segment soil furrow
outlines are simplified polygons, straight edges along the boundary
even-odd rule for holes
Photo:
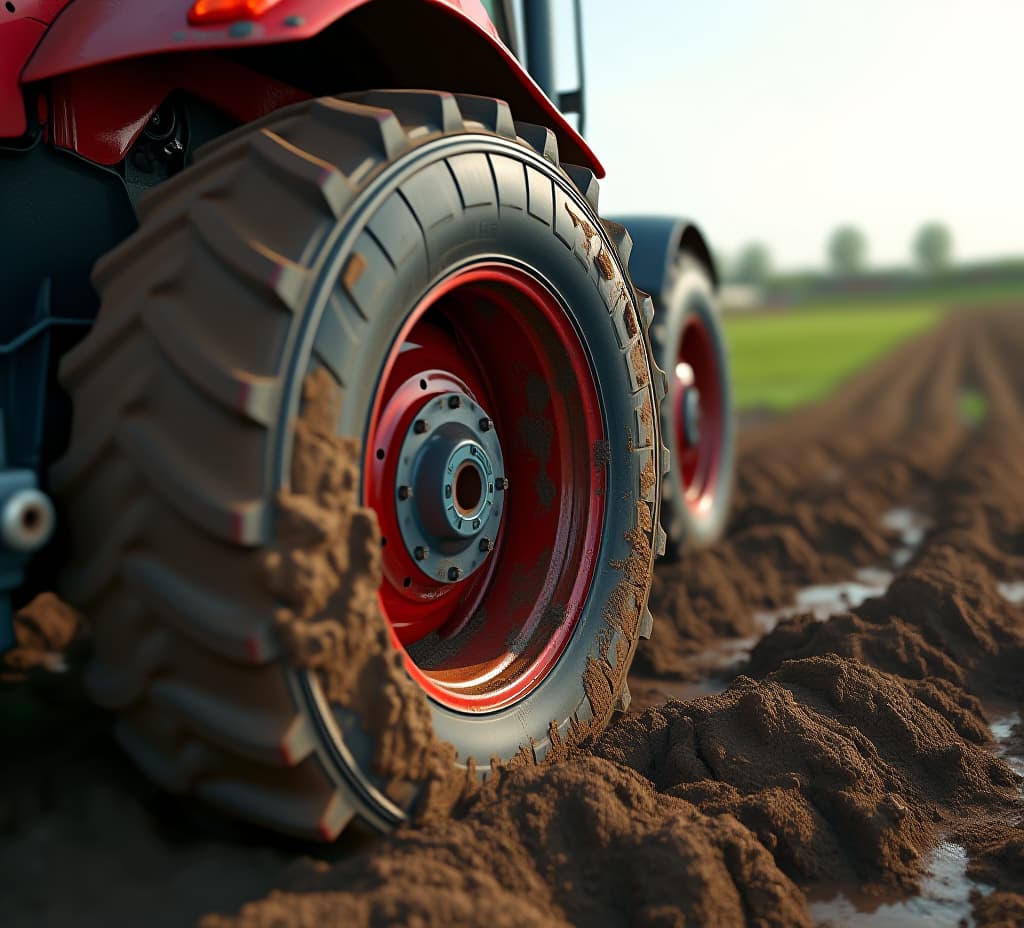
[[[727,537],[714,548],[658,568],[652,601],[655,635],[640,649],[631,682],[635,707],[588,748],[538,764],[497,770],[447,818],[376,840],[352,836],[328,851],[268,843],[266,836],[235,829],[149,787],[109,748],[105,717],[81,706],[74,673],[55,672],[63,659],[74,668],[88,635],[44,609],[21,619],[23,646],[1,669],[27,708],[48,720],[17,730],[18,763],[3,766],[0,865],[13,887],[4,900],[14,924],[113,923],[182,924],[205,913],[205,926],[396,925],[780,925],[956,923],[967,916],[989,928],[1024,924],[1024,806],[1019,771],[1024,761],[1024,605],[1006,594],[1024,584],[1024,306],[960,311],[849,381],[831,400],[743,435],[734,515]],[[809,586],[852,580],[873,568],[877,594],[811,614],[793,605]],[[663,695],[703,684],[706,695],[683,701]],[[725,668],[754,646],[740,673]]]

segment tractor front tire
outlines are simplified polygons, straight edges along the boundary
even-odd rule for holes
[[[97,265],[93,279],[103,301],[95,328],[63,363],[62,379],[74,406],[70,448],[51,476],[67,508],[72,557],[62,592],[93,621],[96,653],[86,681],[95,700],[119,712],[117,735],[132,756],[159,782],[281,831],[332,840],[354,815],[382,828],[404,821],[419,798],[420,782],[378,768],[379,747],[394,736],[393,705],[382,695],[372,711],[331,684],[356,670],[300,660],[282,637],[281,613],[310,617],[265,579],[289,557],[294,582],[316,599],[323,563],[349,591],[379,583],[371,608],[357,596],[327,598],[360,613],[330,615],[335,645],[379,610],[391,661],[420,687],[434,731],[467,770],[585,738],[629,702],[625,679],[639,637],[651,633],[647,599],[655,553],[664,547],[657,490],[664,470],[658,406],[667,386],[653,359],[648,329],[655,310],[628,282],[628,235],[597,217],[597,185],[590,171],[560,164],[554,135],[542,127],[515,122],[503,101],[442,93],[395,91],[326,98],[291,106],[215,141],[183,172],[142,201],[140,230]],[[341,511],[367,514],[351,551],[316,562],[287,550],[289,531],[328,532],[335,513],[311,513],[295,497],[320,485],[307,469],[310,433],[319,463],[330,469],[332,452],[349,458],[329,480]]]
[[[657,361],[668,374],[669,392],[662,409],[664,439],[670,453],[671,468],[662,484],[662,519],[668,538],[669,557],[713,544],[722,536],[728,520],[733,487],[735,459],[734,420],[728,354],[713,285],[707,267],[697,256],[682,250],[676,258],[663,293],[658,302],[652,335]]]

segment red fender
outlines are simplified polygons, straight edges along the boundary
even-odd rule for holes
[[[259,18],[195,25],[188,20],[192,0],[164,0],[160,3],[101,0],[21,0],[34,23],[51,24],[33,52],[29,45],[35,34],[21,36],[16,55],[10,57],[0,30],[0,136],[18,135],[26,131],[21,93],[13,94],[1,82],[31,54],[20,76],[23,84],[67,75],[56,83],[54,141],[94,160],[109,164],[121,159],[167,91],[206,80],[205,68],[213,56],[198,53],[251,46],[283,44],[310,39],[359,8],[368,6],[370,0],[278,0]],[[387,0],[386,18],[381,8],[381,38],[375,43],[385,50],[395,42],[395,80],[424,79],[423,69],[437,67],[438,77],[425,79],[450,82],[453,67],[459,79],[456,84],[440,87],[430,83],[394,83],[389,85],[490,94],[506,98],[521,117],[548,125],[556,134],[564,159],[586,165],[600,177],[605,171],[589,147],[501,41],[480,0]],[[423,35],[409,36],[427,10],[442,12],[458,36],[460,55],[454,65],[450,49],[434,50],[410,71],[408,54],[397,48]],[[258,91],[277,105],[295,98],[277,81]],[[139,70],[140,85],[122,102],[116,88],[133,79],[132,65]],[[11,99],[16,96],[21,128],[12,132]],[[249,116],[262,110],[237,100],[233,110]],[[245,82],[233,82],[231,94],[245,93]],[[99,99],[89,99],[99,88],[111,90]],[[226,97],[224,86],[219,93],[206,93],[206,98]],[[385,6],[384,0],[374,0],[373,8]],[[221,60],[217,68],[232,66]]]
[[[0,8],[0,138],[13,138],[23,135],[27,128],[25,101],[20,85],[20,75],[26,63],[44,35],[49,24],[70,0],[21,0],[12,11],[11,6]]]

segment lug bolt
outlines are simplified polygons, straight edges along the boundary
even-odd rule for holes
[[[427,429],[427,422],[422,419],[417,419],[414,423],[413,429],[416,434],[420,434],[424,433]]]
[[[413,491],[411,487],[406,485],[403,485],[398,488],[397,495],[400,500],[407,500],[413,496]]]
[[[456,395],[448,396],[447,404],[450,409],[456,409],[460,408],[462,404],[462,400],[460,396]]]
[[[417,561],[421,561],[426,559],[429,555],[429,549],[421,545],[414,548],[414,555]]]
[[[478,424],[479,428],[482,432],[487,432],[491,430],[493,426],[493,422],[491,418],[487,417],[480,419]]]
[[[508,489],[509,483],[508,479],[505,477],[496,477],[494,483],[497,490],[503,491]]]
[[[485,553],[490,551],[493,547],[493,541],[487,537],[483,537],[480,541],[478,546],[480,551]]]
[[[448,580],[452,581],[456,581],[461,578],[462,573],[461,569],[457,566],[453,566],[448,569],[447,574]]]

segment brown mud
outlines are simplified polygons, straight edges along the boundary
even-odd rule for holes
[[[275,545],[263,555],[263,579],[281,606],[275,616],[275,629],[295,665],[314,671],[329,702],[354,711],[368,729],[387,733],[375,743],[374,769],[401,790],[401,783],[425,783],[428,799],[446,793],[455,750],[434,738],[429,706],[422,691],[404,671],[401,655],[392,646],[376,593],[382,581],[381,536],[374,512],[358,505],[360,450],[356,442],[335,436],[341,397],[335,380],[322,368],[308,375],[303,385],[303,406],[294,431],[290,487],[278,495],[278,535]],[[419,803],[426,810],[436,802]]]
[[[149,787],[111,747],[107,719],[80,700],[76,671],[84,635],[68,625],[29,616],[18,621],[19,651],[4,661],[0,704],[9,733],[0,791],[0,854],[6,925],[188,924],[262,926],[343,925],[974,925],[1024,926],[1024,632],[1024,603],[1007,594],[1024,582],[1024,306],[960,312],[850,381],[832,400],[797,414],[760,423],[742,436],[735,513],[724,542],[658,570],[652,601],[656,629],[633,665],[634,708],[585,751],[565,752],[555,762],[497,771],[449,817],[378,840],[349,833],[328,849],[291,845],[242,829]],[[960,398],[967,391],[983,394],[985,415],[971,419]],[[818,594],[842,583],[833,608]],[[916,535],[905,527],[907,511],[918,515]]]

